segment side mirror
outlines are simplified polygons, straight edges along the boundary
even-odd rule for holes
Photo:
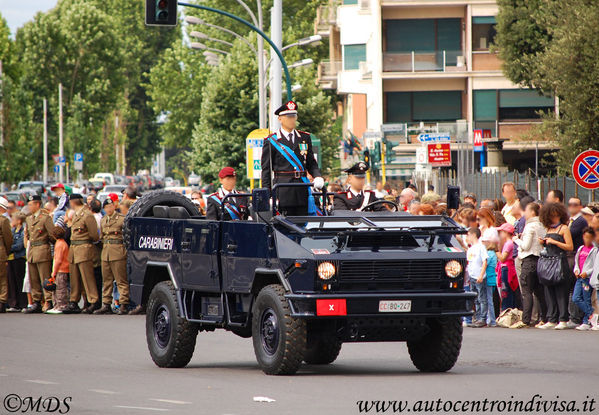
[[[460,205],[460,188],[457,186],[453,186],[449,185],[447,189],[447,208],[450,209],[458,209]]]
[[[252,190],[252,207],[255,212],[270,212],[271,208],[270,203],[270,190],[267,188],[261,188]]]

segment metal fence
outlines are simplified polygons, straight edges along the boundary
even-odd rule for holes
[[[564,193],[566,203],[569,197],[579,197],[583,204],[594,202],[599,200],[599,189],[595,190],[588,190],[581,187],[570,177],[536,177],[533,172],[529,171],[524,173],[515,171],[509,172],[483,173],[479,172],[462,177],[463,182],[461,186],[461,194],[473,193],[477,196],[477,200],[501,198],[502,194],[501,188],[503,183],[508,182],[513,182],[517,189],[526,189],[531,195],[537,199],[543,200],[549,190],[558,189]],[[457,176],[452,170],[448,173],[441,174],[433,180],[438,185],[439,193],[444,193],[444,189],[449,185],[459,185],[459,181]]]

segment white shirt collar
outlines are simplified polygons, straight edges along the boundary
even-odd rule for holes
[[[583,214],[580,211],[579,213],[571,217],[572,222],[573,221],[575,220]]]
[[[291,139],[295,137],[295,130],[289,131],[291,132],[286,131],[282,126],[280,129],[281,135],[289,141],[294,141]]]
[[[355,191],[350,185],[349,190],[352,194],[355,197],[361,194],[363,194],[363,190],[362,192]]]
[[[222,199],[228,195],[232,193],[236,193],[235,189],[234,189],[230,192],[229,192],[221,186],[218,191],[220,198]]]

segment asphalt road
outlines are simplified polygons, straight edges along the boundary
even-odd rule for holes
[[[453,370],[444,374],[423,374],[416,371],[410,361],[405,344],[398,343],[344,344],[339,359],[330,366],[303,366],[296,376],[276,377],[263,375],[254,358],[251,339],[242,339],[228,332],[200,333],[193,359],[185,369],[159,369],[150,359],[145,340],[145,316],[30,315],[6,314],[0,316],[0,399],[15,393],[22,398],[57,397],[61,400],[69,397],[70,414],[144,414],[153,413],[188,414],[359,414],[357,400],[406,400],[411,404],[418,400],[496,400],[522,399],[527,402],[535,393],[549,399],[578,400],[579,409],[587,396],[599,400],[599,332],[516,330],[494,328],[466,329],[461,356]],[[255,402],[254,397],[268,397],[275,402]],[[10,413],[0,404],[0,415]],[[496,410],[486,413],[508,413]]]

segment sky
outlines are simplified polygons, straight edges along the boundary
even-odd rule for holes
[[[0,0],[0,13],[6,20],[10,29],[12,37],[15,35],[17,28],[23,26],[27,21],[32,20],[36,13],[40,11],[46,11],[56,6],[57,0]]]

